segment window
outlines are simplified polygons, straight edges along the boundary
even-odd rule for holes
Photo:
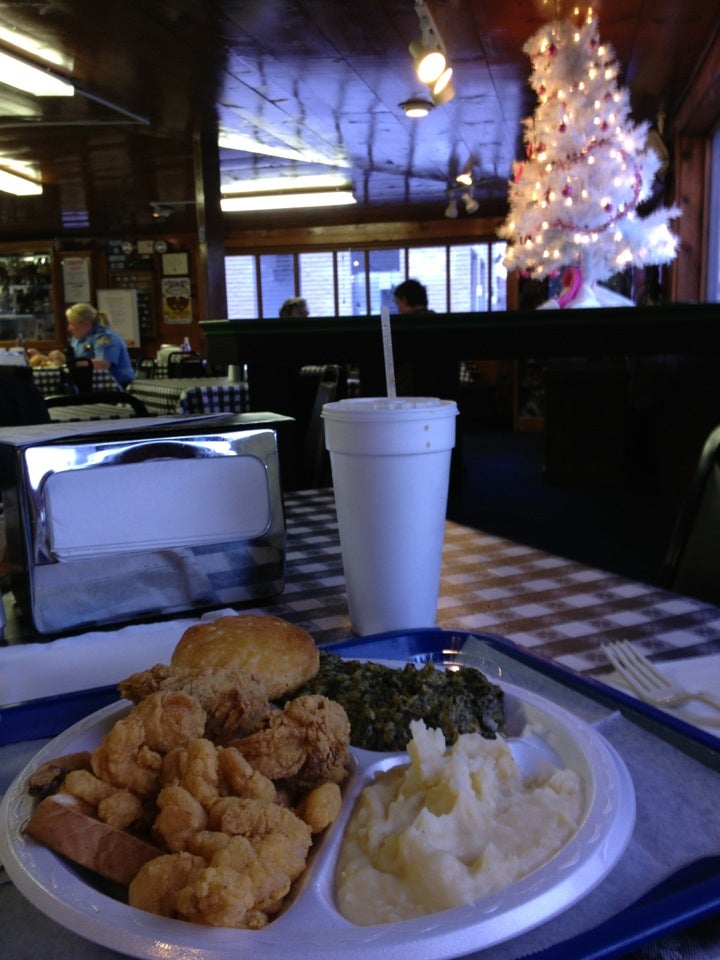
[[[415,278],[427,287],[429,307],[439,313],[505,310],[507,306],[507,274],[503,265],[505,243],[444,244],[428,247],[409,247],[244,255],[228,255],[225,260],[229,317],[239,319],[277,317],[283,301],[290,296],[301,296],[307,300],[311,316],[347,316],[379,315],[381,308],[387,306],[393,314],[397,311],[392,295],[393,289],[406,278]]]

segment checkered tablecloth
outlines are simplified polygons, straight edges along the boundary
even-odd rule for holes
[[[67,367],[35,367],[33,371],[33,382],[44,396],[66,393],[69,373]],[[93,370],[92,390],[120,390],[120,386],[113,376],[107,370]]]
[[[438,619],[440,628],[497,634],[576,671],[591,675],[610,671],[601,645],[623,638],[636,642],[642,651],[650,654],[673,651],[684,658],[720,653],[720,608],[530,547],[448,521],[446,528]],[[286,498],[288,545],[286,588],[265,610],[305,626],[321,645],[351,636],[336,516],[332,490],[291,493]]]
[[[143,401],[149,413],[164,415],[170,414],[233,413],[248,412],[250,408],[247,382],[230,383],[227,378],[216,378],[209,377],[189,379],[182,378],[159,380],[155,379],[135,381],[129,385],[128,390]]]

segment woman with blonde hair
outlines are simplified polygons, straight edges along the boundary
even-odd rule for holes
[[[89,359],[94,369],[108,371],[123,388],[134,379],[134,371],[125,341],[109,327],[109,317],[103,312],[96,310],[90,303],[77,303],[65,310],[70,336],[70,346],[76,359]]]

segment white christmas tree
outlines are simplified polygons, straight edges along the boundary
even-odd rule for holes
[[[667,222],[681,213],[678,209],[661,207],[641,218],[637,208],[649,197],[660,162],[658,155],[646,146],[649,124],[634,125],[630,119],[629,92],[618,85],[619,69],[612,46],[600,43],[597,19],[589,12],[579,27],[568,20],[551,21],[526,42],[523,49],[532,60],[531,85],[539,98],[535,114],[524,121],[525,162],[515,162],[509,192],[510,213],[498,234],[508,242],[505,266],[537,279],[556,275],[571,266],[587,288],[629,267],[666,263],[675,258],[678,242]]]

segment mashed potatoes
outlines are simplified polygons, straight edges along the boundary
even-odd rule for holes
[[[524,782],[507,745],[503,739],[488,740],[477,734],[465,734],[448,750],[441,730],[430,730],[421,722],[413,722],[408,750],[411,762],[381,773],[364,790],[349,823],[339,857],[336,876],[336,895],[339,912],[354,923],[366,925],[407,919],[465,904],[522,878],[554,855],[578,829],[583,807],[579,777],[571,770],[555,769],[542,781]]]

